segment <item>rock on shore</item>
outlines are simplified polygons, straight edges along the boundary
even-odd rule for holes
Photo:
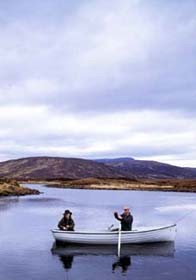
[[[17,181],[13,180],[4,179],[0,179],[0,196],[21,196],[25,195],[40,194],[40,192],[38,190],[32,189],[27,188],[20,185]]]

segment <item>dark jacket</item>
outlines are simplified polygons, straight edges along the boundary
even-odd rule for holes
[[[62,228],[68,226],[70,227],[66,230],[73,231],[74,229],[74,227],[75,225],[73,220],[71,216],[69,219],[68,219],[64,217],[59,221],[58,226],[58,228],[62,230],[65,230]]]
[[[131,231],[132,229],[133,217],[130,213],[127,215],[125,215],[124,213],[120,215],[122,219],[119,219],[115,214],[115,218],[120,221],[121,221],[121,230],[124,231]]]

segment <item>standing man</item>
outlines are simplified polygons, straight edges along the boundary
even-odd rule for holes
[[[61,230],[70,231],[74,231],[74,225],[75,227],[74,220],[72,218],[72,212],[68,210],[65,210],[64,215],[63,213],[63,218],[59,221],[58,226],[59,229]]]
[[[124,212],[120,215],[116,212],[114,213],[114,217],[121,222],[121,230],[124,231],[131,231],[132,229],[133,217],[130,212],[129,207],[124,207]]]

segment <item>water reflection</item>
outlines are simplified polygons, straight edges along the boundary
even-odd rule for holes
[[[67,270],[71,269],[72,267],[72,265],[74,257],[73,255],[60,255],[59,258],[62,263],[63,263],[63,267]]]
[[[120,257],[117,261],[112,264],[112,270],[114,273],[117,268],[121,268],[122,274],[125,274],[126,273],[128,269],[131,264],[131,257],[129,256],[124,256]]]
[[[95,256],[95,258],[91,258],[92,262],[96,261],[96,257],[107,256],[113,256],[113,261],[111,265],[111,269],[113,273],[120,268],[122,274],[126,274],[126,273],[132,264],[131,259],[132,256],[155,256],[170,257],[168,258],[174,257],[175,248],[174,247],[174,242],[166,242],[166,243],[131,245],[122,246],[121,253],[121,257],[119,258],[116,257],[117,250],[116,246],[104,246],[98,245],[100,246],[84,245],[68,245],[64,246],[54,243],[51,252],[54,255],[58,255],[59,259],[63,265],[64,269],[67,271],[72,268],[73,261],[75,257],[82,257],[87,258],[90,256]]]
[[[2,197],[0,200],[0,211],[4,211],[9,209],[10,208],[15,206],[15,204],[17,204],[20,200],[20,198],[18,197]]]
[[[59,255],[72,255],[76,256],[87,255],[116,255],[117,253],[117,246],[111,245],[97,245],[99,246],[93,245],[78,245],[68,244],[64,245],[59,243],[54,242],[52,247],[51,250],[52,254]],[[174,243],[175,242],[164,242],[162,243],[157,243],[141,244],[123,245],[122,243],[121,250],[121,255],[125,256],[129,255],[129,256],[133,255],[150,256],[157,256],[174,257],[175,248]]]

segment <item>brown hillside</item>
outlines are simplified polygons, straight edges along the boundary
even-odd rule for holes
[[[102,178],[120,178],[124,176],[123,172],[119,171],[113,167],[107,166],[102,163],[99,163],[91,160],[71,158],[47,157],[33,157],[29,158],[25,158],[16,160],[12,160],[0,163],[0,177],[12,178],[19,179],[78,179],[91,177]]]

